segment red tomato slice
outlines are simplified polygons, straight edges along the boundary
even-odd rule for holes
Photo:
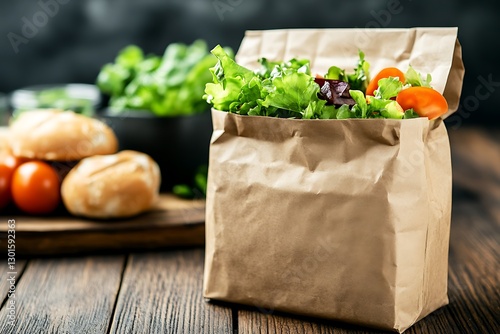
[[[405,81],[405,77],[403,72],[402,72],[398,69],[394,67],[388,67],[381,70],[370,82],[367,88],[365,96],[366,95],[374,95],[374,91],[378,89],[378,81],[381,79],[392,77],[398,77],[401,82],[404,83]]]
[[[434,89],[427,87],[411,87],[401,91],[397,96],[396,100],[403,108],[405,110],[412,108],[420,117],[427,117],[431,120],[439,117],[448,111],[448,105],[444,96]]]

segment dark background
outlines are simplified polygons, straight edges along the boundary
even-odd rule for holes
[[[129,44],[137,44],[148,53],[162,54],[167,44],[173,42],[189,43],[198,38],[204,38],[211,48],[217,44],[228,45],[236,51],[246,29],[338,27],[371,27],[458,26],[466,72],[462,100],[464,104],[460,116],[449,121],[452,128],[465,124],[500,125],[500,111],[498,107],[500,87],[490,86],[488,91],[481,79],[500,83],[499,56],[500,7],[498,1],[461,1],[400,0],[401,13],[387,16],[387,10],[393,0],[323,1],[290,0],[286,1],[266,0],[86,0],[18,0],[0,2],[0,92],[8,93],[20,87],[37,84],[74,82],[93,83],[102,65],[113,60],[119,50]],[[26,19],[31,22],[42,9],[42,3],[58,5],[57,12],[25,43],[19,44],[17,54],[9,40],[9,33],[21,34]]]

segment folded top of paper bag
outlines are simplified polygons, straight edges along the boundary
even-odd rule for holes
[[[355,66],[358,58],[358,50],[364,51],[366,60],[371,64],[370,72],[374,75],[386,67],[396,67],[405,72],[410,64],[420,73],[430,73],[432,77],[432,87],[445,96],[449,107],[448,113],[441,117],[445,118],[458,109],[464,73],[464,68],[461,56],[461,47],[457,38],[458,28],[454,28],[364,29],[291,29],[281,30],[247,31],[236,56],[237,63],[256,70],[259,66],[257,60],[262,57],[276,61],[294,58],[308,58],[311,62],[311,70],[313,74],[323,74],[327,72],[329,67],[333,65],[350,70]]]

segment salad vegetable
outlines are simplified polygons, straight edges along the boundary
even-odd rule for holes
[[[429,74],[424,78],[423,76],[413,69],[414,68],[410,65],[408,70],[405,76],[406,80],[406,83],[412,86],[419,86],[432,88],[430,84],[432,79],[431,75]]]
[[[398,94],[396,100],[404,109],[408,109],[412,108],[418,115],[432,119],[436,118],[448,111],[448,105],[446,99],[439,93],[433,89],[428,87],[409,87]]]
[[[378,84],[379,80],[386,78],[393,77],[397,77],[403,84],[405,81],[405,75],[398,69],[394,67],[387,67],[389,68],[385,68],[378,73],[370,82],[366,90],[366,95],[374,95],[374,91],[378,89]]]
[[[145,55],[139,47],[132,45],[120,51],[114,62],[103,66],[97,78],[97,85],[103,93],[110,95],[110,106],[112,111],[118,113],[128,109],[147,110],[158,116],[176,116],[200,113],[206,110],[206,105],[202,98],[206,82],[211,82],[211,75],[209,69],[216,64],[217,59],[209,53],[206,43],[200,39],[189,45],[175,43],[169,44],[162,57],[154,55]],[[232,57],[231,49],[225,49],[228,57]]]
[[[370,76],[369,73],[370,64],[364,60],[365,56],[363,52],[359,51],[359,58],[357,66],[352,74],[346,74],[344,70],[339,68],[335,66],[330,67],[327,74],[326,73],[325,78],[338,80],[343,81],[348,83],[352,89],[366,91]]]
[[[211,51],[218,59],[217,65],[210,69],[214,82],[206,84],[204,99],[216,109],[244,115],[266,116],[305,119],[385,118],[401,119],[421,117],[436,118],[448,111],[446,101],[440,93],[430,88],[431,75],[423,77],[410,66],[406,74],[395,68],[385,68],[370,81],[369,64],[365,59],[363,52],[359,51],[359,59],[353,73],[349,73],[335,66],[330,67],[325,75],[312,77],[309,60],[294,59],[284,62],[273,62],[266,59],[259,59],[260,69],[253,71],[238,64],[219,45]]]

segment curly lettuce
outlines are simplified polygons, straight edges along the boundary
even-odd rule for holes
[[[312,77],[310,69],[310,61],[303,59],[293,59],[283,62],[271,61],[265,58],[258,59],[261,67],[254,71],[237,64],[219,45],[211,51],[219,60],[211,70],[214,82],[206,84],[204,99],[216,109],[244,115],[306,119],[386,118],[398,119],[419,117],[412,109],[404,111],[394,99],[404,87],[398,79],[392,77],[381,79],[374,96],[364,96],[369,79],[369,64],[364,58],[364,53],[359,50],[359,60],[353,73],[348,74],[343,70],[335,66],[330,67],[324,77]],[[424,78],[419,74],[413,75],[410,68],[410,80],[419,80],[419,84],[424,85],[430,80],[430,76]]]

